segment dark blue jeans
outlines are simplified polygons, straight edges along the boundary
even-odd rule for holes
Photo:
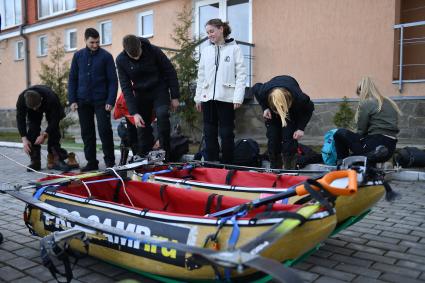
[[[222,157],[221,162],[227,164],[231,164],[233,160],[234,140],[234,122],[235,116],[233,103],[224,102],[211,100],[202,104],[204,131],[206,150],[206,161],[218,161],[220,149],[218,141],[218,135],[220,135],[221,141]]]
[[[397,139],[393,139],[383,135],[378,134],[372,135],[362,136],[349,130],[345,129],[340,129],[334,133],[334,137],[335,145],[338,159],[344,159],[350,155],[363,155],[367,153],[375,150],[377,146],[382,145],[388,148],[388,152],[387,156],[382,160],[388,160],[392,156],[394,152],[396,147]]]
[[[114,148],[113,135],[111,123],[111,113],[105,110],[105,104],[95,104],[83,102],[78,102],[78,112],[82,138],[84,145],[84,152],[86,160],[90,164],[98,164],[98,161],[96,157],[96,135],[94,118],[96,115],[97,127],[101,141],[105,164],[112,167],[115,163]]]

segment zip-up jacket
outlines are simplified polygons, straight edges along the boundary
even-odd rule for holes
[[[118,83],[115,65],[112,55],[104,49],[100,48],[96,51],[92,51],[86,47],[75,53],[73,57],[70,70],[68,86],[68,97],[69,103],[79,102],[83,101],[97,104],[100,103],[108,104],[113,106],[115,102],[118,89]]]
[[[299,130],[304,130],[311,117],[314,110],[314,105],[309,96],[304,93],[299,86],[298,82],[294,78],[290,76],[278,76],[273,78],[269,81],[265,83],[258,83],[253,86],[252,90],[258,102],[262,106],[263,111],[271,106],[268,103],[268,98],[272,89],[279,87],[287,89],[291,93],[293,100],[289,110],[289,119],[295,122]],[[280,119],[280,117],[276,114],[272,112],[272,119]]]
[[[198,76],[196,94],[194,99],[196,103],[205,102],[211,100],[215,100],[232,103],[242,103],[244,99],[246,80],[246,70],[244,64],[244,60],[242,52],[240,48],[233,39],[229,39],[222,45],[210,45],[204,48],[202,52],[198,70]]]
[[[27,136],[27,116],[33,116],[29,114],[36,112],[39,113],[44,113],[48,124],[45,132],[49,134],[51,133],[52,129],[58,129],[60,120],[64,118],[65,116],[64,110],[56,93],[52,91],[49,87],[42,85],[35,85],[25,90],[19,95],[16,106],[17,111],[16,116],[18,130],[21,137]],[[34,90],[40,94],[42,98],[41,105],[35,112],[33,109],[27,107],[26,104],[24,95],[26,90]]]
[[[361,136],[379,134],[386,135],[396,137],[399,131],[398,124],[398,114],[391,103],[386,99],[383,100],[381,111],[378,112],[378,101],[374,99],[368,99],[360,102],[358,112],[357,131]]]
[[[137,60],[130,58],[124,50],[117,56],[116,61],[120,85],[124,95],[130,115],[138,114],[138,107],[136,97],[137,96],[153,99],[161,95],[167,96],[177,100],[180,96],[179,87],[177,76],[175,69],[166,55],[162,52],[160,48],[151,44],[147,39],[139,38],[142,45],[142,56]]]

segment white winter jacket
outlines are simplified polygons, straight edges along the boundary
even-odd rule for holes
[[[246,82],[246,72],[243,55],[240,48],[233,39],[226,40],[224,45],[210,45],[204,48],[202,52],[198,70],[198,74],[196,94],[194,99],[196,103],[205,102],[211,100],[216,100],[226,102],[243,104]]]

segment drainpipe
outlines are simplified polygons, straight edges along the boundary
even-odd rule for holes
[[[24,28],[27,24],[27,0],[23,0],[25,1],[22,1],[23,6],[22,9],[23,21],[20,27],[20,35],[24,40],[24,51],[25,71],[26,86],[27,88],[31,85],[30,68],[30,57],[29,42],[28,38],[26,34],[24,34]]]

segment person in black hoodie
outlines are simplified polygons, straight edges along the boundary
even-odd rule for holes
[[[304,130],[311,117],[314,110],[314,104],[306,94],[301,89],[297,81],[293,78],[289,76],[278,76],[265,83],[258,83],[253,86],[252,90],[256,98],[263,110],[263,116],[265,119],[265,123],[267,130],[268,146],[268,150],[271,168],[279,168],[290,169],[295,169],[296,155],[298,145],[298,141],[304,134]]]
[[[34,170],[41,170],[41,158],[40,154],[41,146],[48,138],[48,152],[53,155],[54,161],[52,169],[64,171],[69,171],[69,167],[64,161],[68,156],[67,152],[61,148],[60,142],[61,136],[60,134],[59,123],[65,116],[64,110],[57,95],[49,87],[42,85],[35,85],[21,92],[18,98],[16,106],[17,110],[16,118],[18,130],[22,140],[24,151],[31,157],[31,163],[28,167]],[[41,133],[41,124],[44,114],[48,124],[45,130]],[[28,169],[27,171],[32,171]]]
[[[116,61],[119,79],[120,83],[130,115],[133,115],[137,130],[138,148],[137,153],[141,156],[146,155],[152,148],[154,143],[153,130],[151,124],[154,110],[157,119],[158,132],[160,145],[166,152],[166,158],[168,161],[170,146],[170,131],[169,108],[176,110],[179,104],[179,86],[176,72],[170,61],[162,51],[157,47],[153,45],[146,39],[138,37],[134,35],[128,35],[123,38],[123,46],[124,50],[117,56]]]

